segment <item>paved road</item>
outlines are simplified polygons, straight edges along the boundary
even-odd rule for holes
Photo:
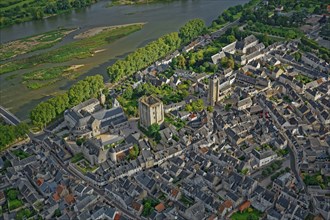
[[[290,167],[299,183],[302,185],[303,189],[306,189],[305,185],[298,171],[300,169],[297,166],[296,156],[295,155],[294,150],[294,146],[291,146],[291,143],[289,148],[288,146],[288,148],[290,157]]]
[[[283,170],[288,167],[290,168],[290,160],[289,155],[284,157],[284,160],[281,166],[278,170],[277,170],[273,172],[275,173],[271,174],[265,178],[262,178],[262,172],[267,165],[262,169],[259,170],[251,175],[252,178],[257,179],[259,177],[261,177],[261,180],[258,180],[261,186],[266,187],[273,183],[272,179],[271,181],[271,176],[276,173],[282,170]]]
[[[219,37],[227,31],[227,29],[229,29],[231,27],[240,23],[239,20],[240,19],[238,19],[234,21],[225,25],[225,26],[220,29],[216,31],[211,33],[211,37],[217,38]]]
[[[13,125],[18,125],[20,122],[20,120],[14,115],[4,108],[5,107],[0,106],[0,112],[1,116],[5,119],[5,121]]]

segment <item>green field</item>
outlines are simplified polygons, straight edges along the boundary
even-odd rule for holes
[[[44,0],[2,0],[0,3],[1,12],[0,21],[0,28],[23,22],[34,20],[38,20],[54,15],[66,12],[72,9],[77,8],[82,8],[92,4],[97,0],[54,0],[50,1]]]
[[[28,58],[5,63],[0,66],[0,74],[2,74],[14,71],[21,69],[27,69],[45,63],[60,63],[72,60],[73,59],[81,59],[89,57],[93,55],[96,49],[100,48],[118,39],[128,35],[132,33],[141,29],[144,24],[133,24],[130,25],[106,29],[97,34],[93,36],[72,42],[57,49],[52,50],[48,52],[33,56]]]
[[[58,30],[57,30],[29,37],[14,41],[10,42],[0,45],[0,61],[6,60],[6,59],[14,57],[18,55],[27,53],[43,49],[49,48],[53,46],[62,40],[64,36],[73,31],[73,29],[69,30],[70,29],[60,29]]]

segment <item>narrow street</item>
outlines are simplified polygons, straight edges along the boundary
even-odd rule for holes
[[[109,204],[117,209],[123,214],[129,218],[132,219],[141,219],[139,218],[138,218],[133,214],[124,209],[121,205],[112,200],[111,199],[110,197],[105,194],[105,191],[98,188],[91,184],[88,185],[95,190],[93,191],[96,192],[101,199],[105,201]],[[72,170],[68,168],[68,166],[64,164],[61,160],[56,154],[53,149],[51,149],[48,147],[47,147],[50,151],[52,156],[56,159],[57,162],[61,167],[64,170],[69,174],[75,178],[82,181],[86,181],[82,179],[81,179],[79,175]],[[45,146],[46,148],[46,145],[42,145]]]

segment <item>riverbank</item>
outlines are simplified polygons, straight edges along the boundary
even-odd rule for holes
[[[171,2],[176,0],[112,0],[111,3],[108,4],[108,7],[116,6],[131,5],[150,4],[151,3],[158,3]]]
[[[3,74],[11,72],[22,69],[27,69],[35,67],[35,66],[47,63],[61,63],[75,59],[81,59],[93,56],[96,50],[112,42],[128,35],[139,30],[141,30],[144,24],[140,23],[138,24],[133,24],[114,27],[105,29],[95,35],[78,40],[63,46],[57,49],[52,50],[48,52],[37,55],[24,59],[17,60],[10,62],[6,62],[0,65],[0,74]]]
[[[60,0],[46,2],[42,1],[32,0],[18,0],[14,1],[2,1],[0,4],[2,15],[0,22],[0,29],[11,25],[25,22],[35,20],[40,20],[61,14],[66,13],[74,9],[84,8],[93,4],[97,2],[97,0],[86,0],[64,1],[58,1]]]

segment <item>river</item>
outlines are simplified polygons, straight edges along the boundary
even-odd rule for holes
[[[70,34],[62,41],[60,45],[73,41],[73,36],[78,32],[82,32],[94,27],[116,25],[140,22],[147,22],[142,30],[120,39],[108,45],[105,51],[96,56],[81,60],[75,60],[64,63],[68,65],[85,64],[82,70],[86,73],[77,78],[78,80],[88,75],[102,74],[107,80],[106,67],[112,64],[117,59],[123,57],[137,48],[145,45],[149,42],[167,33],[178,31],[179,27],[189,20],[195,18],[202,18],[208,26],[223,11],[231,6],[247,3],[249,0],[181,0],[165,3],[157,3],[141,5],[117,6],[107,8],[108,1],[101,1],[93,5],[83,9],[75,10],[69,13],[51,17],[43,20],[27,22],[9,27],[0,30],[0,39],[2,43],[33,35],[42,33],[53,30],[59,27],[72,28],[80,27],[77,32]],[[0,104],[16,114],[19,118],[23,120],[27,119],[30,111],[33,107],[41,101],[46,99],[50,96],[67,89],[77,80],[62,80],[47,87],[36,90],[27,89],[21,82],[21,75],[28,70],[20,70],[11,73],[0,75]],[[56,66],[56,64],[47,64],[36,67],[35,69]]]

